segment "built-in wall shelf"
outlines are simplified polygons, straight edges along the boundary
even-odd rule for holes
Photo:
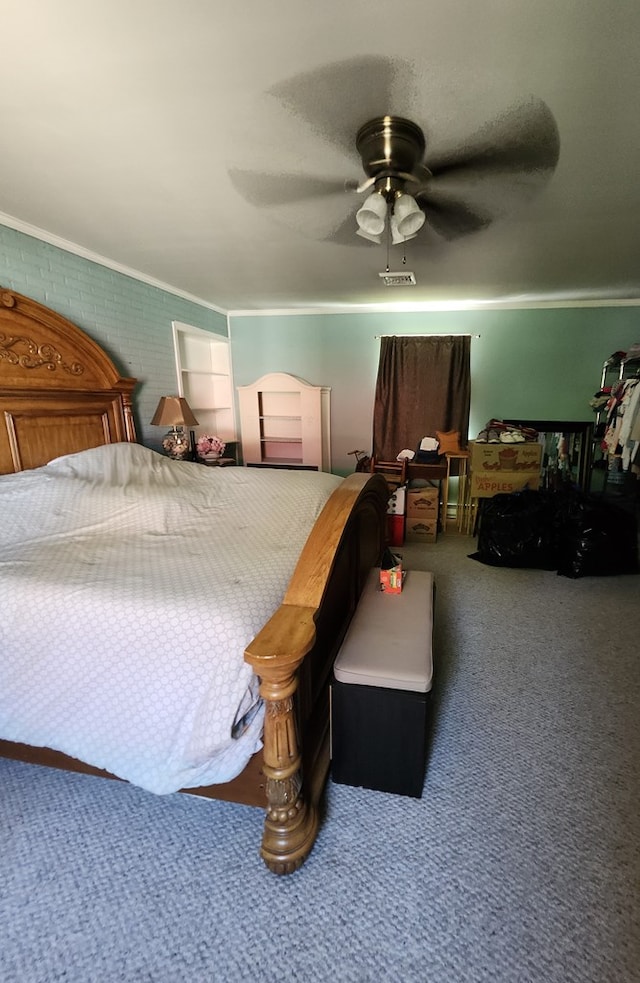
[[[218,436],[227,443],[237,441],[229,342],[227,338],[180,322],[173,322],[179,394],[185,397],[199,423],[195,434],[204,433]]]
[[[249,465],[310,468],[329,471],[331,466],[330,449],[330,388],[312,385],[292,375],[284,373],[272,373],[262,377],[251,385],[238,387],[243,463]]]

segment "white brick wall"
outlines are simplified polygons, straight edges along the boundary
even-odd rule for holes
[[[135,279],[13,229],[0,225],[0,286],[12,289],[50,307],[79,326],[108,352],[122,375],[135,377],[139,382],[134,394],[134,410],[139,441],[159,449],[162,432],[148,425],[161,395],[176,393],[177,387],[171,322],[175,320],[226,335],[226,318],[222,314]]]

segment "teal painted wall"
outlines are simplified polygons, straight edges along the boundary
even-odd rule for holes
[[[314,384],[331,386],[332,448],[333,470],[344,474],[354,469],[350,449],[370,450],[374,390],[381,334],[464,333],[481,336],[472,340],[472,386],[470,436],[474,436],[490,417],[588,420],[593,417],[587,402],[598,387],[603,361],[614,351],[640,340],[640,306],[468,311],[393,314],[378,313],[232,317],[230,333],[235,385],[249,384],[267,372],[285,370]],[[0,285],[17,291],[47,305],[80,326],[108,351],[121,373],[139,379],[134,405],[139,438],[149,446],[159,447],[162,434],[148,424],[160,395],[176,392],[175,364],[171,325],[175,319],[226,336],[228,319],[222,314],[0,224]]]
[[[171,321],[179,321],[227,336],[227,316],[195,303],[5,226],[0,226],[0,286],[15,290],[51,308],[79,326],[109,353],[121,374],[140,380],[134,395],[134,411],[139,441],[159,450],[163,432],[149,424],[160,395],[176,393],[177,385]]]
[[[250,384],[266,372],[281,371],[292,373],[313,384],[331,386],[332,456],[334,472],[345,474],[353,469],[353,459],[347,452],[356,448],[370,451],[373,402],[381,334],[472,334],[471,363],[472,386],[470,432],[472,439],[491,417],[588,421],[594,416],[587,402],[599,387],[603,361],[613,352],[640,340],[640,306],[552,308],[388,314],[377,313],[309,315],[232,316],[229,321],[235,385]]]

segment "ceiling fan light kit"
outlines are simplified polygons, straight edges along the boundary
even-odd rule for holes
[[[368,198],[356,214],[357,229],[355,233],[368,240],[380,245],[388,216],[392,244],[397,245],[415,238],[427,219],[425,214],[412,196],[403,191],[396,191],[388,198],[376,190]]]
[[[358,211],[355,218],[360,229],[370,235],[381,235],[384,229],[387,210],[387,202],[383,194],[376,190],[368,196],[364,203]]]
[[[421,229],[424,224],[426,217],[424,213],[420,208],[413,197],[405,192],[396,192],[393,208],[393,213],[397,226],[398,232],[405,238],[412,237]]]
[[[383,183],[390,188],[375,191],[370,194],[356,214],[357,234],[364,238],[377,244],[381,243],[388,216],[392,244],[397,245],[414,238],[425,222],[426,216],[412,196],[405,192],[396,188],[396,182],[385,178]]]
[[[390,218],[390,223],[391,241],[393,245],[399,245],[405,242],[416,238],[418,233],[404,234],[400,230],[397,222],[396,217],[393,213]]]
[[[368,232],[361,228],[359,228],[355,231],[357,235],[365,239],[378,245],[382,243],[382,234],[376,235]]]

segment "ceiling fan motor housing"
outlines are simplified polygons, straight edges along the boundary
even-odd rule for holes
[[[376,179],[376,190],[392,192],[403,186],[405,177],[414,171],[422,161],[426,147],[425,139],[421,129],[408,119],[388,115],[373,119],[363,125],[359,130],[356,137],[356,147],[362,161],[363,168],[368,177]],[[383,185],[378,189],[379,178],[393,178],[387,190]]]

